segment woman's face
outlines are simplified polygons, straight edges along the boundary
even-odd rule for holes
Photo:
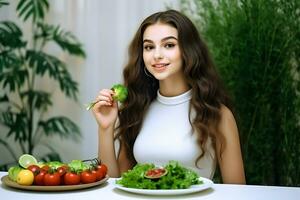
[[[178,42],[178,33],[177,29],[167,24],[158,23],[148,26],[145,30],[143,36],[143,57],[145,65],[147,69],[154,77],[160,81],[170,80],[175,82],[177,78],[181,79],[183,77],[182,66],[182,58]]]

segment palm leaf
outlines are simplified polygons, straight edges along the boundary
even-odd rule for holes
[[[10,137],[11,135],[15,135],[14,140],[19,142],[28,141],[28,136],[26,132],[27,128],[27,124],[26,115],[25,113],[16,113],[9,111],[1,113],[0,118],[0,122],[2,123],[9,128],[9,132],[8,132],[6,137]]]
[[[9,99],[7,95],[5,94],[2,96],[0,96],[0,103],[3,102],[9,102]]]
[[[71,32],[62,30],[59,25],[55,26],[41,23],[38,23],[37,25],[39,29],[39,33],[35,36],[38,40],[38,38],[42,38],[48,41],[52,40],[64,50],[68,52],[73,55],[76,55],[84,57],[86,56],[84,50],[82,49],[82,45],[77,39]]]
[[[44,23],[39,22],[38,24],[37,22],[37,29],[38,27],[36,35],[34,37],[35,39],[39,39],[41,38],[47,41],[52,40],[54,31],[55,31],[55,26],[46,24]]]
[[[4,22],[0,22],[0,46],[12,48],[20,48],[25,46],[26,44],[26,42],[22,41],[22,35],[23,35],[21,30],[15,23],[8,21],[2,21]]]
[[[13,92],[15,91],[23,85],[28,78],[29,77],[28,72],[26,69],[23,69],[18,66],[12,66],[12,68],[1,73],[0,76],[0,85],[3,84],[3,88],[7,88],[6,87],[11,91]]]
[[[62,49],[67,51],[71,54],[80,56],[84,57],[86,56],[84,50],[83,52],[82,46],[77,40],[75,36],[70,32],[61,30],[59,26],[58,25],[55,29],[53,37],[53,39]]]
[[[0,9],[2,6],[9,5],[9,3],[8,2],[4,0],[0,0]]]
[[[22,99],[27,99],[29,103],[30,101],[31,103],[31,104],[34,108],[38,109],[42,109],[47,110],[48,106],[51,106],[52,104],[51,97],[49,93],[48,92],[40,91],[30,91],[32,90],[21,93],[20,95]]]
[[[42,76],[47,72],[51,78],[58,81],[60,86],[61,91],[63,91],[67,96],[72,98],[76,100],[77,99],[78,85],[74,80],[72,80],[71,76],[67,70],[65,64],[61,61],[55,57],[39,51],[28,50],[26,54],[26,59],[28,60],[29,64],[31,67],[35,67],[36,73],[37,74]]]
[[[3,51],[1,52],[0,53],[0,73],[4,71],[5,68],[8,68],[12,66],[18,66],[16,65],[20,66],[22,62],[21,61],[19,57],[17,57],[17,56],[14,52],[10,51]]]
[[[47,136],[56,135],[58,135],[63,138],[71,138],[75,140],[80,136],[80,131],[78,126],[68,118],[66,117],[61,116],[59,117],[54,117],[44,121],[41,120],[38,124],[40,126]]]
[[[30,17],[32,17],[33,22],[35,22],[40,19],[44,19],[44,17],[47,10],[48,12],[49,6],[49,4],[47,0],[20,0],[17,6],[17,9],[19,17],[23,18],[23,21],[25,21]]]

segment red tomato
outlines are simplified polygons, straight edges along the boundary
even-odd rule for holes
[[[67,172],[68,168],[68,166],[64,166],[66,165],[59,167],[57,169],[57,173],[61,176],[62,176]]]
[[[40,170],[40,167],[36,165],[31,165],[26,168],[31,171],[31,173],[32,171],[35,176],[38,174],[39,174]]]
[[[47,173],[44,177],[44,185],[49,186],[55,186],[60,185],[61,181],[60,179],[60,175],[57,173],[52,173],[54,174]]]
[[[96,170],[92,170],[91,173],[94,174],[95,174],[96,178],[97,181],[101,180],[104,176],[103,172],[100,170],[94,169]]]
[[[44,177],[46,173],[46,171],[44,170],[40,170],[40,171],[34,178],[34,183],[32,184],[37,185],[44,185]]]
[[[77,173],[67,172],[64,176],[64,180],[63,180],[65,185],[73,185],[80,184],[80,175],[76,174]]]
[[[44,165],[41,169],[46,170],[44,171],[48,172],[50,168],[48,165]]]
[[[106,165],[105,164],[101,164],[97,166],[97,169],[101,171],[104,176],[105,177],[107,173],[108,169]]]
[[[97,177],[95,173],[91,173],[90,171],[85,171],[83,172],[82,172],[80,176],[81,180],[81,182],[85,184],[90,183],[96,182],[97,181]]]

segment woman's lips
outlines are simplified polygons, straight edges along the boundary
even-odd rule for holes
[[[167,64],[162,63],[158,64],[155,64],[151,66],[153,67],[155,71],[160,71],[158,72],[164,71],[169,64],[170,63]]]

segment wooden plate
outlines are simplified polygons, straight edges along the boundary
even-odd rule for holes
[[[2,183],[10,187],[16,188],[24,190],[43,191],[59,191],[76,190],[81,189],[88,188],[100,185],[106,182],[107,182],[108,178],[109,178],[108,175],[103,179],[99,181],[92,183],[87,184],[69,185],[51,186],[37,186],[33,185],[29,186],[20,185],[17,183],[9,179],[8,175],[1,177],[1,179]]]

